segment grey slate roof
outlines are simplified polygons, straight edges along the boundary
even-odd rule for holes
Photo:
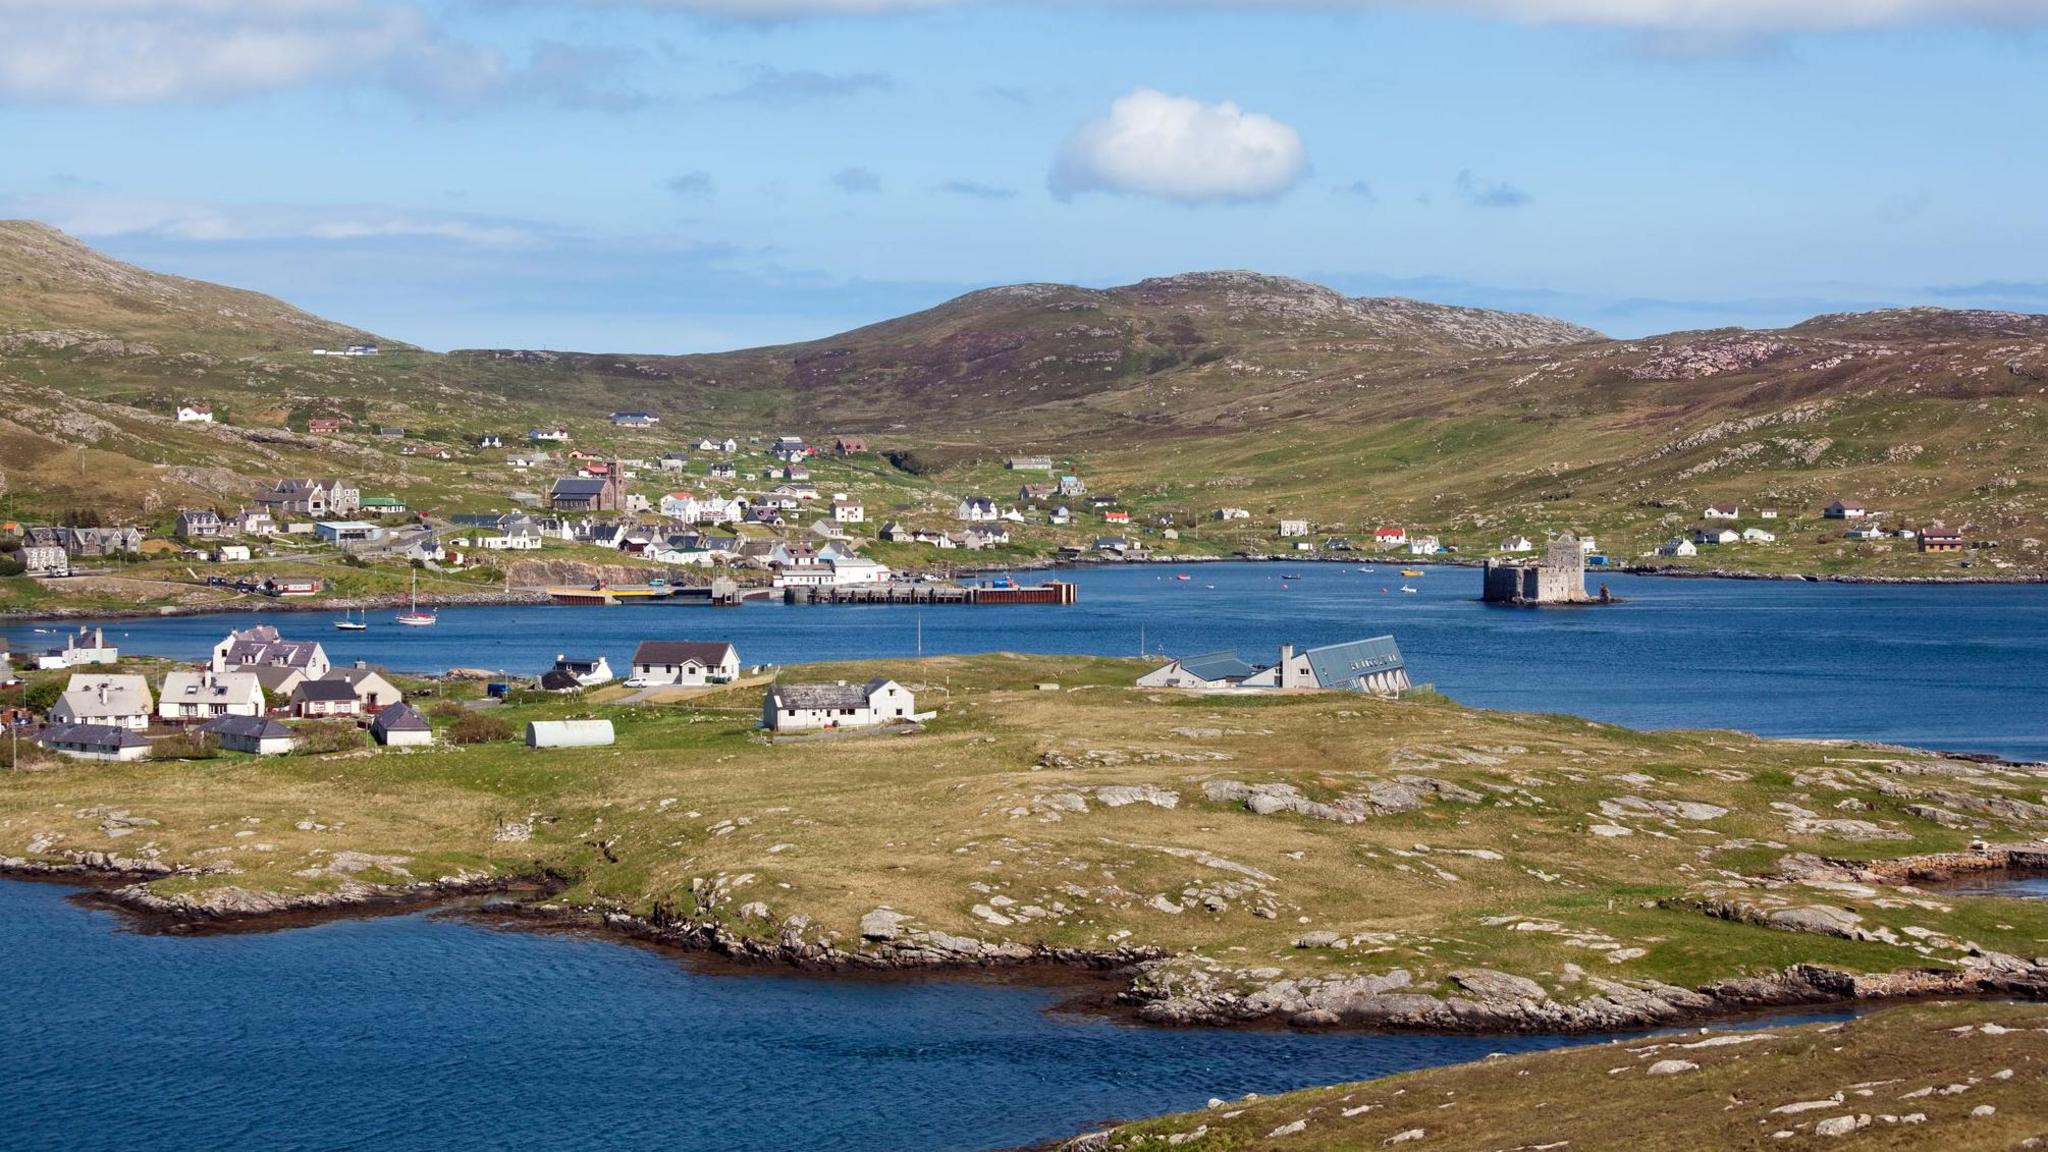
[[[323,680],[305,680],[295,688],[292,695],[293,700],[312,702],[344,702],[357,700],[355,687],[345,680]]]
[[[1185,658],[1179,661],[1182,671],[1206,681],[1240,680],[1253,674],[1258,670],[1239,658],[1235,652],[1226,650]]]
[[[606,489],[607,480],[600,478],[564,477],[556,480],[551,493],[556,497],[583,498],[596,498],[602,496]]]
[[[288,738],[294,735],[291,729],[269,717],[222,716],[212,720],[201,727],[201,731],[209,734],[259,740],[264,739]]]
[[[865,706],[870,694],[887,680],[876,679],[863,684],[829,684],[819,683],[778,685],[772,690],[779,707],[785,709],[857,709]]]
[[[45,729],[35,737],[36,742],[47,746],[53,744],[79,744],[118,748],[147,746],[150,742],[134,730],[118,726],[79,724],[58,724]]]
[[[708,667],[717,667],[732,649],[731,643],[718,642],[647,641],[638,646],[632,662],[635,666],[652,665],[679,665],[694,661]]]
[[[372,720],[371,727],[373,731],[389,732],[394,731],[432,731],[432,725],[422,714],[408,704],[399,703],[383,710]]]

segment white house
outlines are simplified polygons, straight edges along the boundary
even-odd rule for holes
[[[243,562],[251,559],[252,554],[248,545],[226,544],[216,548],[212,554],[213,561],[217,563]]]
[[[1217,510],[1214,517],[1219,521],[1225,522],[1251,519],[1251,513],[1248,509],[1231,507],[1222,507]]]
[[[1825,518],[1848,520],[1864,519],[1868,514],[1868,510],[1862,502],[1837,499],[1824,510]]]
[[[1670,558],[1697,556],[1698,552],[1696,545],[1692,541],[1681,538],[1674,538],[1663,545],[1657,550],[1659,556]]]
[[[389,747],[422,746],[432,745],[434,739],[431,723],[411,705],[399,703],[381,710],[369,724],[371,735],[379,744]]]
[[[1763,519],[1777,519],[1779,515],[1778,509],[1771,507],[1767,507],[1760,510],[1759,516]]]
[[[1411,537],[1407,541],[1408,550],[1411,555],[1422,556],[1434,555],[1442,550],[1438,539],[1434,536]]]
[[[1526,537],[1517,535],[1506,538],[1500,545],[1500,551],[1507,553],[1517,553],[1534,551],[1534,543]]]
[[[892,575],[891,569],[876,561],[856,556],[836,556],[823,561],[831,568],[834,586],[865,585],[887,583]]]
[[[54,670],[92,665],[110,665],[118,662],[119,649],[105,641],[103,628],[94,628],[89,631],[82,625],[77,632],[67,635],[64,647],[52,649],[37,660],[37,669]]]
[[[215,737],[223,750],[259,755],[281,755],[290,753],[298,742],[291,729],[274,719],[262,716],[229,716],[216,717],[201,727],[202,732]]]
[[[1278,522],[1278,535],[1283,538],[1304,537],[1310,535],[1311,530],[1309,522],[1304,519],[1284,519]]]
[[[1375,530],[1374,535],[1374,543],[1381,547],[1401,547],[1407,545],[1409,537],[1404,527],[1382,527]]]
[[[1703,519],[1739,519],[1739,506],[1732,504],[1711,504],[1703,511]]]
[[[601,655],[592,660],[573,659],[559,653],[554,666],[554,672],[562,673],[574,679],[579,686],[591,687],[607,683],[614,679],[614,674],[609,665],[607,658]]]
[[[212,670],[217,674],[239,669],[253,671],[260,667],[292,668],[307,678],[318,679],[330,670],[331,664],[321,645],[313,641],[285,641],[275,627],[260,625],[246,630],[231,631],[225,639],[215,644],[211,659]]]
[[[969,497],[961,501],[956,509],[955,518],[967,522],[994,522],[1000,518],[1000,510],[992,499],[984,497]]]
[[[535,443],[556,443],[567,442],[570,438],[568,433],[565,429],[558,427],[548,427],[546,428],[534,428],[528,432],[528,441]]]
[[[864,505],[844,495],[835,495],[832,506],[833,518],[834,522],[843,524],[864,522],[865,514]]]
[[[1728,528],[1718,529],[1701,529],[1694,534],[1694,542],[1700,544],[1720,545],[1735,543],[1741,539],[1740,533]]]
[[[1065,506],[1061,506],[1054,509],[1048,517],[1050,524],[1054,526],[1064,526],[1070,524],[1073,518],[1071,511]]]
[[[198,722],[225,716],[258,717],[265,714],[266,708],[263,687],[254,673],[242,671],[216,673],[209,667],[204,669],[177,669],[166,673],[157,702],[157,716],[167,722]]]
[[[320,679],[328,681],[345,682],[354,689],[361,712],[367,715],[375,715],[404,701],[403,692],[376,669],[362,662],[332,669]]]
[[[34,736],[36,743],[49,750],[72,758],[107,761],[134,761],[147,757],[150,751],[150,743],[130,727],[66,723],[53,725]]]
[[[862,728],[917,721],[914,693],[893,680],[878,678],[862,684],[777,684],[770,687],[763,700],[763,726],[773,732]]]
[[[740,662],[735,645],[721,642],[648,641],[640,644],[633,658],[634,679],[685,686],[698,686],[729,683],[740,676]]]
[[[1759,527],[1752,527],[1745,530],[1742,534],[1743,541],[1754,543],[1773,543],[1778,538],[1772,533]]]
[[[118,727],[135,730],[147,729],[153,707],[153,698],[145,677],[138,675],[114,674],[73,675],[66,690],[49,711],[50,721],[59,724]]]
[[[181,424],[190,423],[214,424],[215,420],[214,415],[210,407],[188,404],[178,406],[176,410],[176,421]]]

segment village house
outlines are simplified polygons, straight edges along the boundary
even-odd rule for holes
[[[835,523],[844,524],[856,524],[865,522],[865,510],[862,504],[844,495],[835,495],[832,505],[832,518]]]
[[[854,436],[840,436],[835,439],[834,449],[835,454],[842,457],[868,453],[870,451],[868,443],[864,437]]]
[[[211,560],[216,563],[246,562],[252,558],[251,550],[247,545],[231,544],[222,544],[215,548],[210,555]]]
[[[1447,550],[1441,544],[1437,537],[1430,535],[1415,537],[1410,537],[1407,542],[1409,554],[1417,556],[1430,556]]]
[[[35,735],[34,742],[47,750],[77,759],[117,762],[135,761],[146,758],[151,750],[149,741],[132,729],[120,726],[63,723],[50,726]]]
[[[982,550],[1009,544],[1012,538],[1008,530],[998,526],[975,525],[968,528],[959,534],[959,542],[965,548],[971,550]]]
[[[74,632],[66,635],[64,645],[50,649],[36,661],[38,670],[57,670],[97,665],[113,665],[119,660],[119,647],[106,643],[104,628],[96,627],[89,630],[82,625]]]
[[[278,480],[272,488],[258,495],[257,502],[270,510],[274,516],[281,512],[316,517],[353,515],[360,507],[360,490],[351,482],[335,479],[295,477]]]
[[[1121,510],[1111,510],[1103,513],[1103,521],[1108,524],[1128,525],[1132,522],[1130,512]]]
[[[293,670],[305,678],[316,679],[325,675],[332,667],[321,645],[315,641],[289,641],[283,639],[276,628],[268,625],[259,625],[248,629],[231,632],[213,648],[210,664],[216,675],[238,670],[255,671],[262,678],[261,668],[268,667]],[[279,690],[266,683],[266,690]]]
[[[1873,524],[1867,524],[1850,528],[1843,534],[1846,539],[1862,541],[1881,540],[1887,535],[1883,529]]]
[[[634,683],[644,686],[657,685],[698,686],[729,683],[740,676],[740,662],[735,645],[722,642],[646,641],[638,646],[632,662]]]
[[[1006,459],[1005,468],[1014,471],[1032,471],[1051,472],[1054,466],[1051,458],[1047,456],[1013,456]]]
[[[407,514],[409,510],[407,503],[400,498],[384,496],[363,497],[358,512],[363,515],[381,517]]]
[[[142,552],[144,535],[139,529],[130,527],[104,528],[80,527],[64,527],[54,530],[67,554],[73,558],[95,559]]]
[[[1773,532],[1757,527],[1751,527],[1743,531],[1742,538],[1745,542],[1754,543],[1774,543],[1777,538]]]
[[[1284,538],[1305,537],[1311,535],[1311,525],[1306,519],[1282,519],[1278,525],[1278,535]]]
[[[569,434],[564,428],[557,426],[530,429],[527,439],[533,443],[566,443],[570,438]]]
[[[1506,553],[1521,553],[1533,551],[1535,546],[1533,542],[1525,536],[1515,535],[1507,538],[1500,544],[1499,551]]]
[[[350,685],[358,700],[360,711],[367,715],[376,715],[388,708],[403,702],[403,692],[383,674],[382,670],[359,661],[354,664],[333,668],[320,679],[326,681],[341,682]]]
[[[345,422],[343,417],[311,417],[307,423],[307,432],[311,435],[336,435],[341,433]]]
[[[213,539],[221,536],[227,531],[223,521],[212,508],[181,509],[177,516],[174,534],[180,539],[186,540]]]
[[[373,718],[369,726],[370,733],[378,744],[389,747],[407,747],[428,746],[433,743],[433,728],[427,718],[409,704],[399,703],[384,709]]]
[[[1077,497],[1087,494],[1087,485],[1077,475],[1062,475],[1058,482],[1058,494],[1063,497]]]
[[[556,480],[548,496],[548,504],[551,510],[588,512],[607,511],[617,512],[623,510],[623,488],[616,474],[598,477],[563,477]]]
[[[1830,504],[1824,511],[1824,516],[1829,519],[1852,520],[1865,518],[1869,513],[1866,507],[1861,501],[1842,500],[1838,499]]]
[[[657,466],[660,470],[665,472],[680,471],[687,467],[688,460],[687,456],[679,452],[667,452],[658,457]]]
[[[641,411],[612,412],[609,418],[612,424],[619,427],[642,428],[651,427],[660,423],[659,415],[651,412]]]
[[[1694,533],[1693,539],[1696,544],[1717,545],[1736,543],[1742,538],[1735,530],[1727,528],[1701,528]]]
[[[506,463],[514,469],[524,471],[550,462],[552,458],[548,453],[514,453],[506,456]]]
[[[231,518],[237,533],[241,535],[270,536],[278,533],[278,525],[271,512],[259,506],[254,508],[245,508],[240,510]]]
[[[994,500],[984,497],[970,497],[960,501],[955,511],[955,519],[967,522],[993,522],[999,519],[1000,512]]]
[[[1703,519],[1739,519],[1739,507],[1731,503],[1716,503],[1708,506],[1703,513]]]
[[[304,718],[329,718],[354,717],[361,714],[362,708],[353,686],[345,681],[320,679],[307,679],[299,682],[293,689],[289,698],[290,707],[294,715]]]
[[[1408,535],[1404,527],[1379,527],[1374,534],[1374,543],[1378,546],[1384,548],[1405,546],[1408,541]]]
[[[164,721],[172,723],[197,723],[223,716],[255,717],[264,715],[266,706],[263,689],[255,674],[247,672],[216,673],[209,667],[198,669],[174,669],[165,675],[157,701],[157,716]]]
[[[192,423],[200,423],[211,424],[215,422],[214,415],[210,407],[192,404],[178,405],[175,411],[176,422],[181,424]]]
[[[1052,485],[1048,483],[1026,483],[1021,485],[1018,494],[1018,500],[1023,503],[1037,503],[1051,498],[1055,492]]]
[[[1933,527],[1921,530],[1918,540],[1918,550],[1923,553],[1952,553],[1965,551],[1965,541],[1961,532],[1943,527]]]
[[[1779,518],[1779,513],[1777,509],[1773,507],[1765,507],[1760,510],[1759,515],[1761,519],[1771,520]]]
[[[1237,687],[1260,670],[1238,658],[1234,651],[1226,650],[1177,659],[1140,677],[1136,682],[1137,687],[1214,691]]]
[[[762,726],[772,732],[856,729],[914,722],[917,718],[914,693],[893,680],[878,678],[862,684],[777,684],[770,687],[764,697]]]
[[[315,535],[319,540],[345,548],[350,546],[374,543],[384,538],[384,530],[377,525],[362,520],[322,520],[315,523]]]
[[[290,753],[297,746],[297,738],[290,728],[267,716],[224,715],[217,717],[200,727],[200,731],[215,738],[223,750],[256,755],[282,755]]]
[[[25,566],[25,575],[32,577],[61,577],[69,575],[69,557],[62,547],[41,545],[26,545],[21,548],[17,554]]]
[[[66,689],[48,711],[51,723],[118,727],[140,731],[147,728],[153,709],[153,697],[145,678],[139,675],[119,674],[83,674],[72,676]]]
[[[605,656],[600,655],[593,659],[575,658],[559,653],[550,672],[569,676],[581,687],[595,687],[612,681],[616,677]]]
[[[737,468],[733,464],[726,462],[715,462],[707,466],[706,473],[710,479],[737,480]]]
[[[1065,526],[1072,523],[1073,515],[1069,508],[1063,505],[1056,508],[1049,514],[1048,519],[1049,523],[1054,526]]]
[[[1248,509],[1232,507],[1220,507],[1215,514],[1215,519],[1221,522],[1247,520],[1251,519],[1251,513]]]
[[[1674,538],[1658,548],[1657,553],[1661,557],[1672,558],[1693,557],[1698,555],[1698,549],[1692,541],[1682,538]]]
[[[500,449],[504,447],[503,438],[497,434],[486,433],[475,438],[474,445],[478,450],[485,450]]]

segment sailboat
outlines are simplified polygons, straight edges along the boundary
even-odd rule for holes
[[[334,627],[338,630],[354,632],[365,631],[369,628],[365,619],[351,619],[345,609],[343,618],[334,622]]]
[[[400,614],[396,618],[397,623],[404,626],[421,627],[431,626],[437,623],[437,616],[431,611],[424,612],[419,609],[417,603],[417,573],[413,572],[408,611]]]

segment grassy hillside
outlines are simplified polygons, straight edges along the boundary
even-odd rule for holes
[[[1735,502],[1778,543],[1709,549],[1689,567],[1923,576],[1959,573],[1957,557],[1917,556],[1910,541],[1849,542],[1817,512],[1836,496],[1863,499],[1894,527],[1940,521],[1998,549],[1972,558],[1976,575],[2041,574],[2048,559],[2048,317],[1913,309],[1821,318],[1777,332],[1714,331],[1618,342],[1555,320],[1394,300],[1350,299],[1311,284],[1244,273],[1190,274],[1104,290],[1033,284],[975,293],[927,311],[816,342],[717,355],[673,357],[498,351],[437,355],[405,349],[364,361],[311,357],[310,348],[351,334],[265,299],[118,266],[37,225],[0,228],[0,463],[14,515],[51,516],[87,506],[124,519],[187,502],[236,503],[264,476],[289,469],[390,476],[389,487],[446,509],[503,506],[508,492],[546,479],[512,475],[488,452],[427,464],[370,435],[379,424],[405,427],[413,444],[462,446],[484,431],[515,438],[533,423],[565,423],[579,447],[649,457],[704,436],[861,433],[907,468],[863,495],[905,515],[934,514],[962,494],[1013,495],[1022,479],[999,467],[1010,452],[1047,453],[1123,499],[1149,545],[1172,523],[1189,555],[1271,549],[1278,517],[1309,518],[1323,535],[1357,534],[1391,520],[1482,552],[1510,533],[1593,532],[1616,558],[1631,559],[1697,524],[1707,503]],[[232,429],[183,429],[167,422],[172,404],[209,400]],[[1069,533],[1031,532],[1019,548],[1044,552],[1106,528],[1086,514]],[[618,432],[603,417],[622,407],[662,413],[660,429]],[[342,437],[303,437],[307,419],[325,414],[353,420]],[[1252,509],[1252,521],[1224,527],[1207,520],[1221,504]]]

